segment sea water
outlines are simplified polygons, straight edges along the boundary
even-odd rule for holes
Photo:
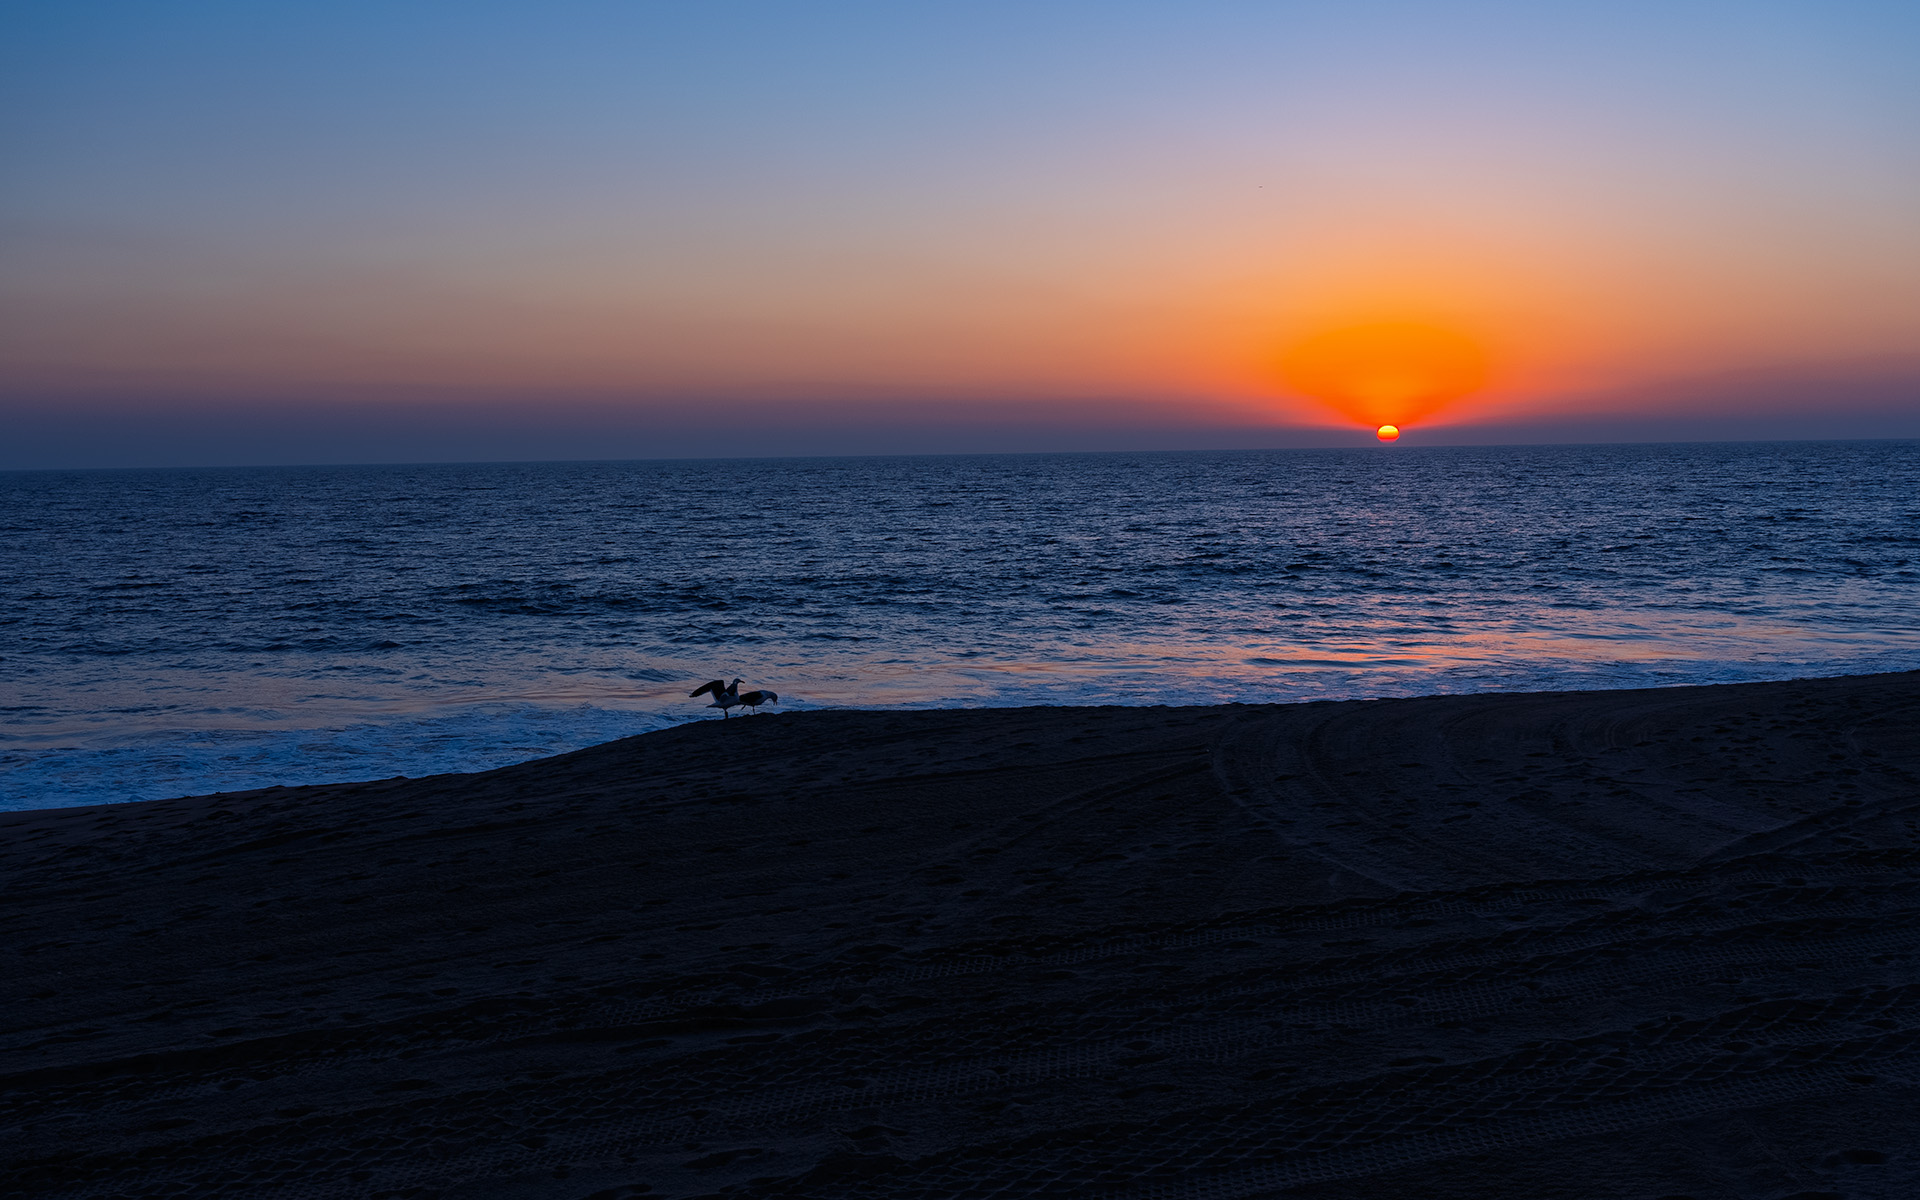
[[[686,693],[715,676],[779,692],[779,711],[832,707],[1265,702],[1506,690],[1642,687],[1920,668],[1920,442],[1329,450],[3,473],[0,484],[0,808],[85,804],[286,784],[481,770],[692,719],[722,719]]]

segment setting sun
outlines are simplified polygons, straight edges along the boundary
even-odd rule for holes
[[[1286,352],[1281,364],[1286,384],[1360,424],[1378,428],[1379,439],[1390,442],[1400,434],[1397,425],[1425,418],[1486,385],[1489,369],[1485,352],[1472,338],[1435,326],[1410,322],[1381,322],[1334,329],[1305,338]]]
[[[1400,431],[1395,425],[1385,424],[1380,426],[1376,432],[1376,436],[1380,441],[1387,442],[1396,441],[1400,436]]]

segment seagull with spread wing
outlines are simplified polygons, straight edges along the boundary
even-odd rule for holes
[[[729,709],[741,703],[737,686],[743,681],[737,677],[729,685],[718,679],[707,682],[690,693],[690,698],[695,698],[710,693],[714,698],[707,707],[717,707],[722,710],[723,718],[730,715]]]

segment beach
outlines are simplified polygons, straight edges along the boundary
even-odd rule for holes
[[[1900,1197],[1920,1188],[1920,672],[1768,683],[1260,705],[820,711],[705,720],[493,771],[0,814],[2,1192],[40,1196],[809,1197],[1100,1195],[1156,1197]]]

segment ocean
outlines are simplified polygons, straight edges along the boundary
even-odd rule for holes
[[[100,803],[259,787],[487,769],[693,719],[721,719],[686,693],[713,676],[779,692],[778,712],[827,707],[1253,703],[1505,690],[1621,688],[1920,669],[1920,442],[1864,442],[1254,451],[0,473],[0,809]]]

